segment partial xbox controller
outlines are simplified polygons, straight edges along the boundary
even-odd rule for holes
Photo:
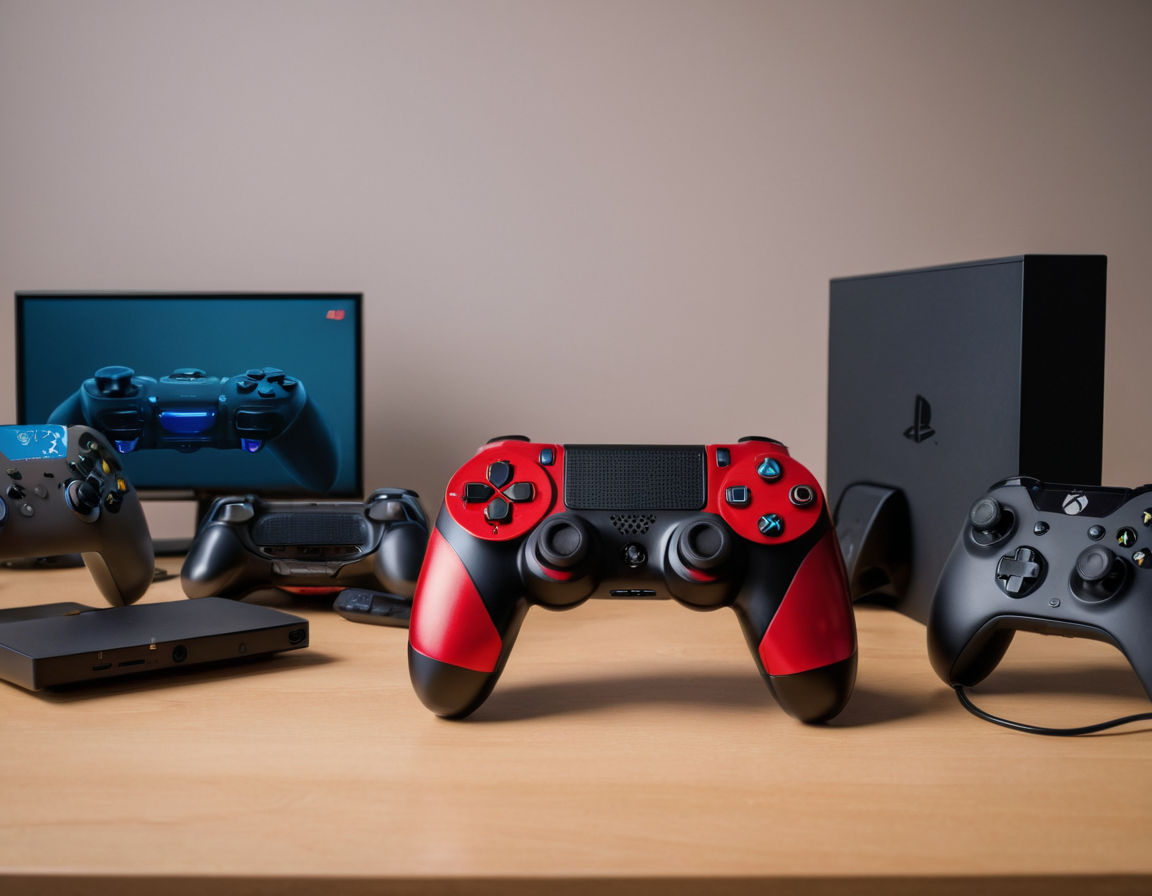
[[[857,664],[855,625],[842,560],[823,494],[814,477],[779,442],[754,437],[735,444],[701,446],[557,445],[507,437],[487,444],[450,479],[416,590],[410,629],[409,668],[415,691],[427,707],[443,717],[466,717],[483,703],[497,682],[529,605],[565,610],[593,597],[612,599],[670,598],[697,610],[733,607],[758,669],[783,709],[807,723],[828,720],[841,710],[852,692]]]
[[[263,499],[254,495],[221,497],[212,504],[182,566],[181,583],[188,598],[219,596],[239,599],[259,589],[277,588],[302,593],[330,593],[352,587],[384,591],[407,598],[412,596],[428,540],[428,523],[415,491],[393,488],[374,491],[366,501],[299,501]]]
[[[100,434],[84,426],[42,425],[0,425],[0,468],[3,472],[0,499],[0,560],[79,553],[107,601],[114,606],[129,605],[142,596],[152,581],[154,566],[152,542],[139,499],[121,469],[117,455]]]
[[[338,473],[338,451],[335,435],[300,381],[273,367],[255,368],[231,377],[210,376],[199,368],[180,368],[158,379],[138,375],[129,367],[110,366],[101,368],[51,414],[49,422],[65,425],[86,424],[105,434],[119,453],[166,448],[189,453],[204,448],[239,449],[252,454],[266,447],[302,486],[319,493],[330,489]]]
[[[928,644],[931,663],[942,680],[951,685],[975,686],[997,667],[1017,630],[1086,638],[1110,642],[1123,652],[1152,698],[1152,484],[1133,489],[1052,485],[1028,478],[1012,478],[999,483],[973,505],[940,578],[928,625]]]

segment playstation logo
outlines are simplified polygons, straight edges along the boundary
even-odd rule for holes
[[[918,394],[915,398],[913,423],[903,433],[904,437],[916,443],[920,443],[935,435],[935,430],[930,426],[931,420],[931,405],[925,397]]]
[[[1062,506],[1065,513],[1069,515],[1077,515],[1087,508],[1088,502],[1088,498],[1083,492],[1070,492],[1063,500]]]

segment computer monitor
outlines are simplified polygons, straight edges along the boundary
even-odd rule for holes
[[[85,424],[103,432],[121,453],[126,474],[143,498],[195,498],[203,503],[220,494],[253,493],[268,497],[362,497],[362,295],[357,293],[81,292],[20,291],[16,293],[17,422]]]

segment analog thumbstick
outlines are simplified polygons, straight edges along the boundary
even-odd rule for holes
[[[1124,561],[1103,545],[1094,545],[1085,549],[1078,555],[1071,581],[1072,591],[1082,600],[1092,602],[1107,600],[1117,595],[1123,588],[1127,580],[1127,567]]]
[[[972,507],[969,514],[969,521],[975,529],[986,531],[996,529],[1002,519],[1002,508],[998,501],[990,497],[984,497],[976,502]]]
[[[971,529],[972,540],[981,546],[988,546],[1001,541],[1011,533],[1014,527],[1015,519],[1011,511],[994,498],[987,496],[977,501],[970,509],[968,519]]]
[[[94,377],[98,391],[103,395],[109,397],[122,397],[131,394],[133,390],[132,379],[135,371],[131,368],[117,365],[104,367],[97,370]]]
[[[536,548],[537,556],[542,563],[556,569],[570,569],[581,563],[587,555],[589,547],[589,539],[581,526],[569,519],[554,517],[544,522],[540,528]]]
[[[1113,553],[1105,547],[1098,545],[1084,549],[1076,560],[1076,573],[1087,583],[1093,584],[1103,581],[1111,570],[1114,559]]]
[[[93,484],[86,480],[73,480],[68,483],[65,493],[66,502],[73,511],[86,520],[90,520],[96,517],[101,498],[100,491]]]
[[[722,565],[731,553],[732,540],[726,526],[716,521],[708,520],[700,520],[690,524],[681,531],[677,547],[680,558],[688,567],[703,571],[710,570]]]

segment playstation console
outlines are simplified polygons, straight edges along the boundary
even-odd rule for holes
[[[998,481],[1021,474],[1052,483],[1100,484],[1101,479],[1105,330],[1106,257],[1092,255],[1024,255],[975,262],[834,279],[830,285],[827,485],[854,598],[886,603],[920,621],[927,622],[938,577],[972,503]]]

